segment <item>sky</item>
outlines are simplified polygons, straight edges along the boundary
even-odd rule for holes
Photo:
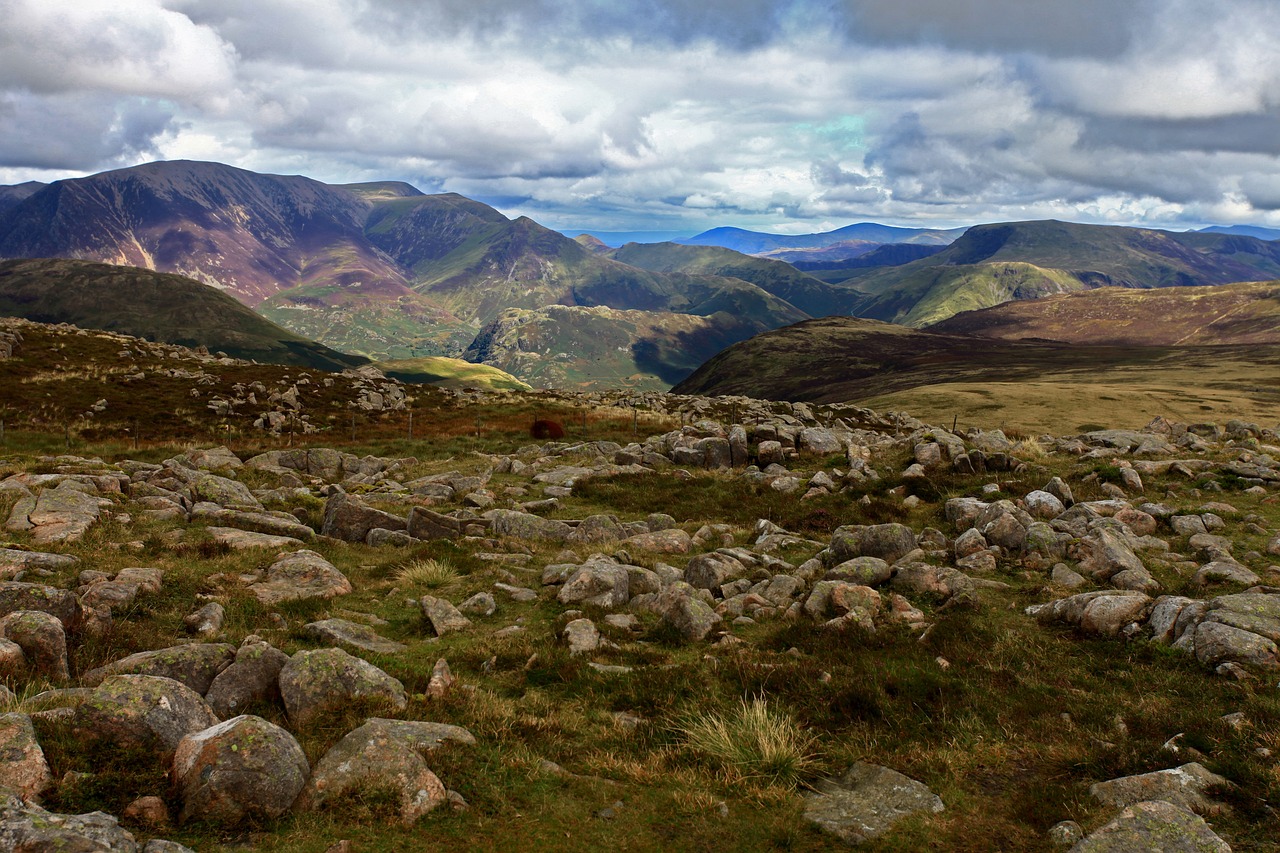
[[[213,160],[261,172],[301,174],[330,183],[402,179],[427,192],[457,192],[559,229],[699,231],[724,225],[787,233],[827,230],[860,221],[933,227],[1046,218],[1184,229],[1214,223],[1280,226],[1280,2],[1270,0],[436,0],[0,0],[0,184],[55,180],[162,159]]]

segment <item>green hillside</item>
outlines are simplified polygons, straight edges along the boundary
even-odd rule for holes
[[[69,323],[85,328],[117,332],[152,340],[224,352],[233,357],[337,371],[367,363],[367,358],[342,353],[281,328],[217,289],[178,275],[83,261],[51,259],[0,260],[0,314],[49,323]]]

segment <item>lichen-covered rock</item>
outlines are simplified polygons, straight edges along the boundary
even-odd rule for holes
[[[18,611],[39,611],[51,614],[59,619],[67,632],[74,632],[80,629],[84,621],[83,608],[77,596],[70,591],[39,584],[10,581],[0,582],[0,617]]]
[[[1207,618],[1194,628],[1194,654],[1203,665],[1213,667],[1226,662],[1242,663],[1269,669],[1280,668],[1280,652],[1275,642],[1261,635]]]
[[[891,523],[837,530],[830,544],[830,562],[836,564],[858,557],[867,556],[881,558],[891,565],[917,547],[916,536],[908,526],[896,523]]]
[[[624,539],[621,545],[630,550],[638,550],[664,554],[688,554],[692,547],[691,536],[681,528],[671,528],[669,529],[637,534]]]
[[[895,570],[884,560],[874,557],[858,557],[839,564],[827,570],[824,576],[824,580],[837,580],[870,587],[877,587],[890,580]]]
[[[172,775],[182,800],[181,823],[194,819],[234,825],[249,819],[276,818],[288,811],[305,785],[310,768],[303,750],[289,732],[259,717],[242,715],[186,736],[178,744],[173,758]]]
[[[919,813],[937,814],[944,810],[944,803],[923,784],[891,769],[859,762],[855,764],[839,779],[824,779],[815,784],[814,790],[805,794],[804,818],[849,844],[859,844],[882,835],[903,818]]]
[[[107,677],[76,709],[71,719],[73,730],[84,740],[106,740],[128,747],[154,749],[167,760],[183,736],[215,725],[217,718],[202,697],[190,688],[172,679],[157,676],[125,674]]]
[[[1118,808],[1124,808],[1140,802],[1160,800],[1200,814],[1209,814],[1222,806],[1208,797],[1207,792],[1212,787],[1228,787],[1232,784],[1225,778],[1211,772],[1201,764],[1193,762],[1175,768],[1113,779],[1091,785],[1089,793],[1101,803]]]
[[[101,812],[78,815],[67,815],[51,813],[35,804],[25,804],[18,797],[0,792],[0,850],[22,853],[119,853],[138,853],[140,848],[132,834],[120,828],[115,817]]]
[[[1087,836],[1072,847],[1070,853],[1231,853],[1231,847],[1214,833],[1202,818],[1173,804],[1161,801],[1137,803],[1123,810],[1115,819]]]
[[[354,700],[363,699],[379,700],[398,711],[407,707],[407,697],[402,683],[375,666],[340,649],[324,649],[296,652],[279,673],[279,688],[290,721],[297,727],[303,727],[321,714],[347,706]]]
[[[371,530],[380,528],[395,531],[407,530],[407,519],[372,507],[359,498],[343,492],[337,492],[326,499],[321,534],[351,542],[364,542]]]
[[[437,636],[443,636],[447,634],[465,630],[471,627],[472,623],[450,602],[446,599],[434,596],[426,595],[420,599],[419,604],[425,618],[431,628]]]
[[[396,794],[400,819],[406,825],[411,825],[428,812],[447,801],[446,787],[428,767],[422,756],[447,741],[474,745],[475,739],[466,729],[442,724],[374,718],[348,734],[325,754],[316,765],[295,808],[299,810],[315,810],[364,790],[389,789]]]
[[[27,665],[32,671],[57,683],[65,682],[69,678],[66,636],[62,622],[54,615],[41,611],[16,611],[0,618],[0,639],[6,639],[21,647]]]
[[[333,565],[316,552],[307,549],[280,555],[268,569],[266,580],[248,587],[262,604],[272,605],[285,601],[318,598],[327,599],[352,593],[353,588],[349,580]]]
[[[718,552],[697,555],[690,560],[684,572],[684,579],[691,586],[697,589],[708,589],[714,594],[719,593],[722,585],[747,575],[749,571],[745,565],[730,555]]]
[[[381,636],[368,626],[337,618],[322,620],[305,625],[303,631],[309,636],[322,642],[334,643],[377,654],[397,654],[406,650],[406,646]]]
[[[563,604],[588,604],[611,610],[624,606],[630,598],[630,578],[627,567],[607,561],[598,560],[584,564],[571,574],[558,593],[558,600]]]
[[[205,696],[206,700],[215,713],[222,719],[239,714],[252,702],[271,700],[279,695],[278,680],[280,671],[289,660],[289,656],[267,643],[259,641],[242,644],[236,651],[234,662],[215,677]]]
[[[1033,605],[1026,610],[1042,624],[1058,623],[1074,626],[1089,634],[1111,637],[1117,636],[1126,625],[1142,621],[1153,606],[1150,597],[1140,592],[1104,590],[1082,593],[1040,605]]]
[[[676,582],[666,587],[659,593],[651,606],[660,617],[662,624],[671,629],[686,642],[697,642],[705,639],[720,626],[721,618],[711,606],[697,597],[693,587],[684,582]]]
[[[20,713],[0,714],[0,790],[8,789],[25,801],[36,799],[53,780],[44,754],[38,742],[30,717]]]
[[[152,651],[140,652],[85,673],[80,681],[87,686],[95,686],[111,675],[132,674],[160,676],[178,681],[202,695],[207,692],[217,675],[230,666],[235,657],[235,647],[225,643],[215,644],[192,643]]]
[[[558,542],[568,541],[574,529],[563,522],[544,518],[527,513],[511,510],[490,510],[483,515],[491,520],[493,536],[535,540],[546,540]]]

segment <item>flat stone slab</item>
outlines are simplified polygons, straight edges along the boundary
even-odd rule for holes
[[[814,791],[805,794],[804,818],[849,844],[858,844],[885,834],[897,822],[916,813],[940,814],[945,808],[941,799],[923,784],[889,768],[859,762],[855,764],[839,779],[825,779],[816,783]]]
[[[293,537],[266,534],[226,527],[210,527],[206,528],[214,541],[237,550],[253,548],[270,548],[279,549],[304,546],[305,542]]]
[[[327,643],[334,643],[379,654],[397,654],[406,650],[407,646],[383,637],[367,626],[341,619],[332,618],[311,623],[304,626],[304,631],[310,636]]]

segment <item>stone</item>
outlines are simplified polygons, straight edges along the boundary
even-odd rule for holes
[[[447,695],[453,687],[457,680],[452,673],[446,658],[440,658],[435,664],[426,689],[426,695],[433,699],[440,699]]]
[[[481,618],[492,616],[497,611],[497,604],[492,594],[485,592],[478,592],[465,600],[458,605],[459,611],[465,615]]]
[[[206,527],[206,531],[214,543],[226,546],[234,550],[243,550],[257,548],[281,549],[296,546],[301,546],[305,543],[298,538],[254,532],[231,527],[216,527]]]
[[[1104,590],[1077,594],[1066,598],[1027,608],[1028,615],[1033,615],[1042,624],[1061,623],[1080,628],[1085,633],[1107,637],[1118,636],[1127,625],[1142,621],[1153,605],[1150,597],[1140,592]]]
[[[166,762],[183,737],[190,733],[208,728],[218,722],[214,712],[198,693],[173,679],[149,675],[125,674],[108,676],[75,710],[71,720],[72,730],[85,741],[106,740],[123,746],[155,750]]]
[[[1202,818],[1177,806],[1161,801],[1137,803],[1125,809],[1113,820],[1087,836],[1071,848],[1071,853],[1231,853],[1231,848],[1209,828]]]
[[[189,485],[193,501],[213,503],[223,507],[242,507],[261,509],[261,505],[246,486],[238,481],[212,474],[207,473],[197,476]]]
[[[156,830],[167,828],[171,822],[167,806],[162,798],[156,796],[143,796],[129,803],[120,814],[128,822],[141,825]]]
[[[348,734],[328,751],[317,763],[296,805],[296,810],[315,810],[370,789],[388,789],[395,792],[399,817],[403,825],[411,825],[424,815],[447,801],[447,792],[444,785],[428,767],[422,757],[447,742],[470,745],[475,743],[475,738],[466,729],[445,724],[372,718]]]
[[[240,714],[253,702],[269,701],[279,696],[277,681],[280,672],[289,659],[288,655],[264,642],[245,642],[236,650],[234,662],[216,676],[205,696],[207,702],[220,719]]]
[[[48,613],[58,618],[67,632],[75,633],[83,626],[84,614],[82,606],[76,595],[70,591],[39,584],[10,581],[0,582],[0,617],[18,611],[38,611]]]
[[[1121,572],[1130,569],[1141,572],[1146,572],[1145,566],[1129,546],[1127,542],[1109,529],[1101,528],[1078,543],[1080,571],[1100,581],[1104,581]]]
[[[249,820],[277,818],[287,812],[303,789],[310,771],[309,763],[299,744],[289,732],[259,717],[241,715],[184,737],[177,746],[172,763],[172,776],[182,802],[179,821],[200,820],[233,826]]]
[[[1140,802],[1160,800],[1200,814],[1209,814],[1221,808],[1221,804],[1209,798],[1207,792],[1210,787],[1222,787],[1232,785],[1227,779],[1211,772],[1200,764],[1193,762],[1171,769],[1119,778],[1094,784],[1089,789],[1090,795],[1105,805],[1122,809]]]
[[[1024,498],[1027,511],[1032,517],[1044,520],[1050,520],[1062,514],[1066,509],[1063,501],[1056,496],[1046,491],[1036,490],[1027,494]]]
[[[0,639],[9,640],[21,648],[27,666],[36,674],[43,676],[56,683],[64,683],[69,677],[66,635],[62,622],[54,615],[40,611],[16,611],[0,618]]]
[[[598,514],[582,519],[569,536],[568,541],[575,543],[595,544],[613,542],[623,537],[622,528],[613,516]]]
[[[672,630],[685,642],[695,642],[707,639],[721,624],[721,618],[709,604],[697,597],[695,589],[685,582],[676,582],[663,589],[653,603],[652,608],[659,616],[662,624]]]
[[[832,562],[839,563],[857,557],[868,556],[880,558],[891,564],[897,561],[917,547],[915,535],[909,527],[896,523],[889,523],[849,529],[843,528],[836,531],[829,548]]]
[[[465,630],[470,628],[472,624],[451,602],[435,596],[425,595],[420,599],[419,604],[425,619],[436,636],[443,636],[447,634]]]
[[[0,849],[17,853],[43,853],[47,851],[63,851],[70,853],[136,853],[141,849],[132,834],[120,828],[116,818],[101,812],[78,815],[67,815],[51,813],[34,804],[25,804],[17,797],[0,791]]]
[[[797,446],[802,451],[818,455],[844,454],[845,444],[831,429],[822,427],[810,427],[801,430],[797,438]]]
[[[400,532],[408,527],[405,518],[371,507],[358,497],[338,491],[326,499],[321,534],[351,542],[364,542],[370,531],[376,528]]]
[[[401,653],[407,649],[405,645],[385,638],[375,632],[371,627],[342,619],[332,618],[306,624],[303,629],[306,635],[323,643],[336,644],[371,653],[392,655]]]
[[[138,653],[89,671],[81,677],[82,683],[91,687],[100,684],[109,676],[127,674],[159,676],[177,681],[202,695],[208,691],[216,676],[230,665],[235,657],[235,647],[228,644],[210,644],[194,643]]]
[[[630,598],[630,576],[626,567],[615,563],[594,560],[583,565],[571,574],[561,588],[557,596],[559,602],[566,605],[587,604],[611,610],[624,606]]]
[[[1226,662],[1246,664],[1269,669],[1280,669],[1280,652],[1275,641],[1255,633],[1205,618],[1194,630],[1195,657],[1206,666],[1213,667]]]
[[[556,542],[568,541],[573,532],[573,528],[563,522],[543,518],[530,514],[512,510],[490,510],[483,515],[493,523],[491,529],[494,536],[534,540],[546,540]]]
[[[1193,579],[1195,583],[1202,586],[1214,583],[1232,583],[1246,585],[1253,585],[1261,583],[1261,578],[1251,570],[1232,559],[1227,558],[1213,561],[1202,566],[1196,573]]]
[[[318,598],[327,599],[352,593],[353,588],[349,580],[333,565],[316,552],[308,550],[300,550],[280,555],[268,569],[265,581],[250,585],[249,589],[262,604],[271,606],[284,601],[313,599]]]
[[[324,649],[296,652],[281,669],[278,682],[281,695],[290,721],[297,728],[304,727],[322,714],[343,708],[356,700],[372,700],[400,711],[407,707],[407,697],[402,683],[375,666],[340,649]]]
[[[51,772],[29,716],[19,713],[0,714],[0,791],[7,789],[25,801],[36,800],[52,782]]]
[[[225,609],[219,602],[209,602],[194,612],[184,617],[184,625],[189,632],[200,636],[211,637],[219,634],[225,621]]]
[[[684,572],[684,581],[694,588],[710,590],[713,594],[719,592],[722,585],[747,575],[749,571],[745,565],[730,555],[718,552],[697,555],[690,560]]]
[[[626,548],[664,554],[688,554],[692,547],[692,541],[690,535],[685,531],[679,528],[668,529],[639,534],[626,538],[621,544]]]
[[[860,762],[855,764],[839,779],[821,779],[814,786],[814,790],[804,795],[804,818],[849,844],[859,844],[883,835],[903,818],[919,813],[937,814],[945,810],[942,801],[923,784],[891,769]]]
[[[1055,565],[1051,571],[1050,579],[1055,584],[1070,589],[1075,589],[1086,584],[1087,580],[1081,575],[1064,564],[1059,563]]]
[[[593,652],[600,646],[601,640],[600,632],[591,620],[586,618],[579,618],[571,621],[565,626],[561,633],[567,644],[571,655],[578,655]]]
[[[71,481],[64,481],[56,487],[43,489],[37,498],[35,506],[28,516],[29,523],[34,527],[30,534],[33,542],[40,545],[77,541],[83,537],[88,530],[100,517],[103,508],[111,503],[108,499],[87,494],[76,489]]]
[[[885,561],[876,557],[858,557],[839,564],[826,571],[823,579],[844,581],[857,585],[876,587],[890,580],[895,570]]]

